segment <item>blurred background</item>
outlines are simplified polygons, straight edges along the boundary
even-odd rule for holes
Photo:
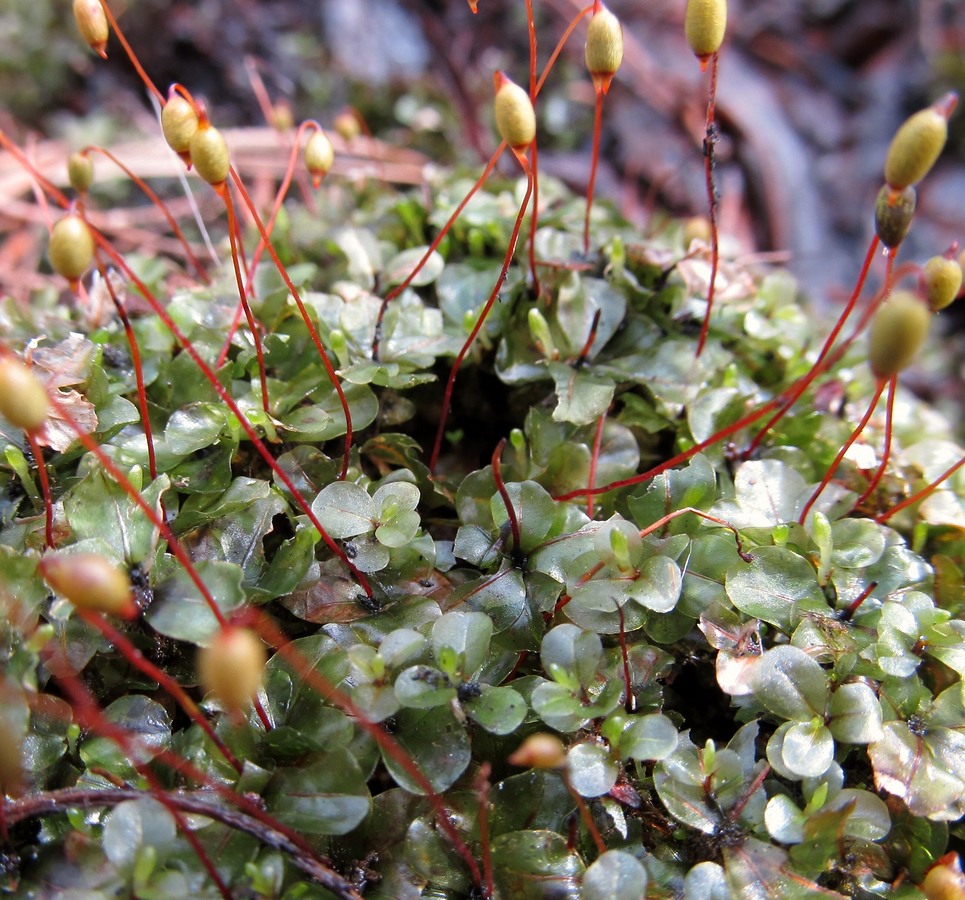
[[[732,0],[720,67],[718,177],[722,193],[721,222],[735,253],[772,252],[800,277],[805,292],[819,304],[836,305],[849,292],[872,231],[872,209],[888,142],[903,118],[949,90],[965,91],[965,3],[955,0]],[[492,72],[500,67],[521,84],[527,81],[528,43],[524,0],[481,0],[475,17],[464,0],[113,0],[112,7],[151,76],[162,89],[177,80],[208,101],[216,125],[265,129],[267,112],[258,99],[257,81],[274,104],[289,105],[296,120],[314,116],[327,128],[345,108],[353,108],[370,133],[395,147],[416,150],[435,161],[479,166],[496,144],[491,125]],[[700,150],[707,84],[683,38],[684,0],[613,0],[609,5],[625,24],[626,58],[605,103],[598,196],[611,199],[643,233],[664,211],[683,216],[707,210]],[[0,127],[22,146],[53,139],[71,148],[93,141],[104,144],[156,133],[153,110],[114,37],[106,64],[89,52],[76,35],[68,0],[4,0],[0,12]],[[585,26],[580,25],[549,80],[539,102],[541,167],[582,191],[588,175],[594,94],[581,62]],[[958,109],[946,154],[920,188],[918,214],[902,258],[923,259],[965,239],[965,110]],[[29,199],[23,180],[10,175],[16,164],[0,152],[0,289],[25,253],[17,200]],[[581,0],[534,0],[541,69],[566,25],[581,10]]]

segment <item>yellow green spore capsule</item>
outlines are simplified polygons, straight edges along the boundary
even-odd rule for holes
[[[920,181],[929,171],[941,153],[947,137],[947,121],[957,102],[957,96],[950,92],[930,107],[911,116],[897,131],[888,149],[884,167],[885,181],[893,191],[899,191]]]
[[[161,123],[163,136],[170,147],[179,154],[185,154],[189,152],[191,140],[199,128],[199,118],[197,112],[190,102],[176,92],[171,92],[161,112]]]
[[[936,312],[950,305],[957,296],[962,285],[963,272],[957,260],[941,256],[937,256],[927,260],[922,269],[922,284],[925,296],[932,312]]]
[[[89,190],[93,182],[94,176],[94,166],[89,154],[79,151],[74,153],[69,157],[67,166],[68,174],[68,179],[72,188],[78,193],[83,194]]]
[[[318,188],[322,180],[330,170],[334,162],[334,149],[327,135],[319,129],[313,132],[306,144],[304,152],[305,165],[312,179],[314,187]]]
[[[718,52],[723,42],[726,30],[727,10],[726,0],[688,0],[685,16],[685,33],[687,41],[692,51],[700,60],[704,61]]]
[[[48,257],[54,271],[72,283],[80,278],[92,262],[94,253],[94,241],[89,226],[78,214],[70,213],[56,222],[52,228],[48,250]]]
[[[246,628],[229,626],[220,630],[213,638],[208,646],[201,649],[198,656],[198,674],[203,688],[221,702],[226,709],[233,712],[241,712],[247,709],[261,686],[267,657],[264,646],[255,633]]]
[[[494,77],[495,97],[494,112],[496,125],[502,139],[513,149],[519,151],[529,147],[535,138],[536,130],[535,112],[528,94],[524,89],[500,72],[496,72]]]
[[[898,192],[894,192],[887,184],[882,187],[877,196],[875,206],[875,228],[879,239],[886,248],[893,249],[900,245],[909,231],[915,212],[917,197],[915,188],[909,186]]]
[[[47,553],[38,566],[45,582],[55,591],[80,609],[101,612],[125,618],[134,618],[138,612],[129,577],[126,572],[100,555],[91,553]]]
[[[593,15],[588,26],[584,56],[587,69],[593,79],[595,86],[605,94],[609,88],[610,82],[622,63],[624,49],[622,27],[617,17],[602,4]]]
[[[201,123],[190,142],[190,159],[195,170],[202,179],[213,185],[219,185],[225,182],[229,173],[230,165],[230,156],[226,142],[218,129],[206,123]]]
[[[73,14],[80,33],[89,46],[102,57],[106,59],[106,46],[109,35],[109,25],[103,8],[99,0],[73,0]]]
[[[42,382],[25,364],[15,357],[5,356],[0,359],[0,413],[13,425],[29,432],[35,431],[42,426],[48,413],[49,403],[46,390]]]
[[[929,330],[931,315],[928,308],[918,297],[907,291],[896,291],[877,312],[872,322],[870,331],[868,361],[874,375],[880,379],[889,379],[907,366],[913,359],[924,342]]]

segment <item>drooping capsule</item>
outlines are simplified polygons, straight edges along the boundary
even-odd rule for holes
[[[588,27],[584,55],[585,63],[597,89],[604,93],[608,91],[611,80],[621,65],[624,51],[622,26],[618,18],[608,9],[601,4],[591,17]]]
[[[963,274],[960,265],[956,259],[943,256],[935,256],[926,261],[922,268],[922,286],[925,297],[932,312],[936,312],[949,306],[956,298],[962,285]]]
[[[134,618],[138,613],[129,576],[126,572],[102,556],[94,553],[58,553],[46,553],[39,565],[39,570],[45,582],[56,592],[81,609],[102,612],[124,618]]]
[[[232,712],[242,712],[247,709],[262,683],[267,656],[264,646],[255,633],[249,629],[235,626],[229,626],[220,630],[212,639],[209,645],[199,651],[197,663],[199,678],[203,688],[221,702],[226,709]]]
[[[722,45],[726,30],[727,12],[726,0],[688,0],[685,16],[685,35],[690,48],[703,64],[718,51]]]
[[[311,177],[315,188],[319,187],[324,177],[330,170],[334,162],[334,149],[329,138],[320,128],[312,133],[307,142],[304,151],[304,159],[306,167]]]
[[[0,356],[0,412],[11,424],[28,432],[34,432],[42,426],[47,416],[49,405],[46,388],[34,372],[15,356]]]
[[[914,114],[902,124],[894,136],[887,152],[884,169],[885,181],[893,191],[899,191],[920,181],[930,170],[941,153],[946,141],[948,120],[957,102],[957,95],[951,92],[931,106]]]
[[[93,236],[87,223],[81,216],[75,213],[69,213],[57,221],[52,228],[48,249],[48,257],[54,271],[72,283],[77,281],[89,267],[93,259],[95,246]]]
[[[102,57],[106,59],[106,47],[109,36],[109,26],[105,12],[99,0],[73,0],[73,14],[80,33],[89,46]]]
[[[170,147],[179,154],[187,154],[190,149],[191,140],[194,136],[199,126],[199,116],[193,105],[179,93],[171,91],[161,113],[161,123],[163,136]]]
[[[502,139],[515,151],[523,151],[534,141],[536,132],[536,122],[534,108],[527,92],[501,72],[496,72],[494,76],[495,97],[494,104],[494,113],[496,125]]]
[[[895,291],[877,312],[872,322],[869,334],[868,362],[873,373],[878,379],[889,379],[910,364],[924,342],[929,330],[931,315],[927,306],[919,298],[909,291]]]
[[[899,246],[906,236],[912,223],[916,207],[917,196],[915,188],[910,186],[896,193],[886,184],[882,187],[877,196],[875,204],[875,228],[879,239],[886,248],[893,249]]]
[[[69,184],[77,193],[84,194],[88,192],[93,182],[94,176],[94,170],[93,163],[88,153],[79,151],[69,155],[67,168]]]
[[[225,139],[219,130],[203,120],[191,139],[189,148],[191,163],[197,173],[204,181],[216,186],[224,183],[228,176],[230,168],[230,155]]]

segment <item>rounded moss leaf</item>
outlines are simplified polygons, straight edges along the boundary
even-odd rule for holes
[[[485,661],[493,631],[493,622],[485,613],[473,611],[453,611],[443,615],[433,623],[431,638],[434,655],[446,673],[452,677],[460,676],[467,678],[479,669]],[[455,670],[451,671],[443,663],[443,658],[454,654]]]
[[[617,781],[620,769],[607,747],[592,742],[583,742],[575,745],[567,751],[566,760],[568,776],[571,785],[582,797],[597,797],[608,793]]]
[[[555,682],[543,680],[533,691],[530,700],[535,713],[550,727],[557,731],[566,733],[575,731],[582,727],[589,719],[580,697],[575,694],[573,689]]]
[[[337,481],[325,486],[312,503],[312,510],[330,536],[334,538],[347,538],[371,532],[375,528],[376,505],[373,499],[364,488],[352,482]]]
[[[421,522],[419,515],[415,510],[420,500],[420,492],[416,486],[408,482],[393,482],[379,488],[371,498],[375,508],[377,525],[375,532],[376,539],[384,546],[392,548],[402,547],[416,536]]]
[[[781,645],[773,648],[764,653],[754,670],[752,677],[756,697],[769,711],[785,719],[801,722],[806,722],[816,717],[823,720],[827,707],[829,696],[828,678],[821,666],[801,649],[788,645]]]
[[[834,566],[852,569],[861,569],[876,564],[884,554],[887,544],[884,526],[868,519],[847,518],[836,521],[831,527],[832,545],[832,561]]]
[[[778,794],[768,800],[764,815],[764,823],[772,839],[778,842],[786,844],[793,844],[801,842],[804,836],[804,825],[806,818],[804,814],[796,805],[790,797],[785,794]]]
[[[664,556],[654,556],[647,560],[641,568],[639,577],[633,580],[627,590],[628,597],[641,606],[659,613],[667,613],[675,608],[681,593],[683,582],[683,575],[680,568],[674,560]]]
[[[379,646],[378,653],[387,668],[393,668],[402,665],[421,654],[426,644],[426,638],[419,632],[413,629],[404,627],[393,630],[384,638]]]
[[[579,879],[585,869],[579,854],[569,846],[564,835],[551,830],[523,830],[500,834],[492,840],[492,862],[497,895],[518,900],[539,900],[548,896],[575,897],[579,895]]]
[[[845,837],[869,841],[878,841],[888,835],[892,827],[891,817],[886,804],[881,798],[867,790],[851,788],[845,788],[824,805],[824,809],[840,812],[846,817],[840,832]]]
[[[598,857],[585,873],[583,878],[581,896],[585,900],[637,900],[645,896],[647,885],[647,873],[642,863],[628,852],[619,850],[609,850]]]
[[[456,695],[455,689],[442,671],[428,666],[418,665],[405,669],[396,679],[394,685],[395,696],[402,706],[419,709],[428,709],[450,703]]]
[[[462,706],[469,717],[492,734],[504,735],[513,733],[525,719],[528,708],[522,696],[510,686],[496,687],[484,685],[479,696],[464,702]]]
[[[428,710],[402,709],[396,716],[396,729],[393,736],[405,756],[422,774],[436,793],[448,790],[466,770],[471,759],[471,746],[464,727],[455,717],[448,704]],[[396,783],[409,792],[422,795],[426,793],[425,784],[415,777],[410,767],[389,753],[382,752],[386,767]]]
[[[731,894],[723,868],[717,863],[706,861],[697,864],[688,871],[684,881],[684,900],[730,900]]]
[[[785,731],[781,752],[783,762],[786,768],[797,777],[818,777],[824,773],[832,763],[835,746],[831,733],[824,725],[818,722],[795,722]]]
[[[670,755],[676,748],[678,740],[678,732],[672,721],[661,713],[654,713],[634,719],[620,737],[619,748],[622,757],[642,761],[661,760]]]
[[[533,480],[522,482],[511,482],[506,485],[506,491],[516,514],[520,532],[520,551],[527,555],[543,542],[553,529],[557,517],[558,505],[544,488]],[[502,528],[510,520],[501,495],[497,493],[491,497],[490,505],[493,521],[497,527]]]
[[[863,744],[879,740],[882,736],[882,713],[880,704],[874,690],[867,684],[858,682],[844,684],[839,687],[830,698],[828,709],[830,718],[828,728],[835,739],[844,743]]]
[[[386,265],[382,274],[382,283],[386,288],[400,284],[407,279],[426,254],[427,246],[418,246],[404,250],[391,259]],[[443,271],[445,263],[443,258],[435,249],[409,283],[410,287],[419,287],[427,285],[435,281]]]
[[[116,866],[123,869],[133,866],[145,848],[152,847],[162,858],[172,848],[177,836],[177,825],[170,811],[158,801],[150,797],[122,802],[113,808],[106,816],[103,827],[102,842],[105,856]]]
[[[787,547],[778,546],[755,549],[751,563],[733,566],[727,572],[725,582],[726,593],[732,604],[747,616],[767,622],[785,632],[791,632],[801,613],[806,611],[827,612],[827,603],[811,562]]]
[[[585,686],[594,679],[603,653],[602,644],[599,636],[568,623],[564,623],[554,627],[544,635],[541,646],[540,656],[544,667],[556,681],[571,687]],[[575,676],[576,683],[571,682]]]
[[[284,824],[302,833],[339,835],[351,832],[368,815],[371,799],[364,775],[352,753],[348,749],[340,748],[314,758],[309,764],[277,770],[265,791],[265,799],[271,814]]]

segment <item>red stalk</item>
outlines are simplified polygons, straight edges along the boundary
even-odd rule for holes
[[[695,356],[700,357],[707,338],[714,297],[719,258],[718,227],[717,221],[718,199],[713,171],[715,165],[714,148],[718,138],[715,114],[719,53],[714,52],[710,60],[710,76],[704,145],[705,175],[709,209],[709,218],[711,230],[711,270],[706,310]]]
[[[53,519],[53,506],[49,480],[41,446],[35,435],[29,432],[25,432],[37,469],[44,501],[45,515],[45,541],[48,549],[54,548]]]
[[[807,516],[813,505],[830,482],[847,451],[863,431],[871,417],[880,397],[888,383],[888,379],[878,379],[876,389],[865,414],[848,439],[839,451],[818,487],[806,504],[799,518],[799,524],[804,525]]]
[[[462,363],[492,308],[504,281],[516,246],[523,217],[532,194],[533,184],[532,172],[524,152],[513,150],[527,177],[527,188],[514,224],[510,240],[498,278],[486,303],[467,339],[456,358],[450,373],[445,390],[442,411],[432,452],[429,463],[430,472],[434,471],[440,452],[452,397],[455,380]]]
[[[852,512],[863,504],[874,491],[883,477],[890,457],[892,442],[893,411],[897,381],[897,375],[893,375],[888,383],[888,394],[886,407],[885,440],[881,460],[877,470],[866,489],[852,507]]]

